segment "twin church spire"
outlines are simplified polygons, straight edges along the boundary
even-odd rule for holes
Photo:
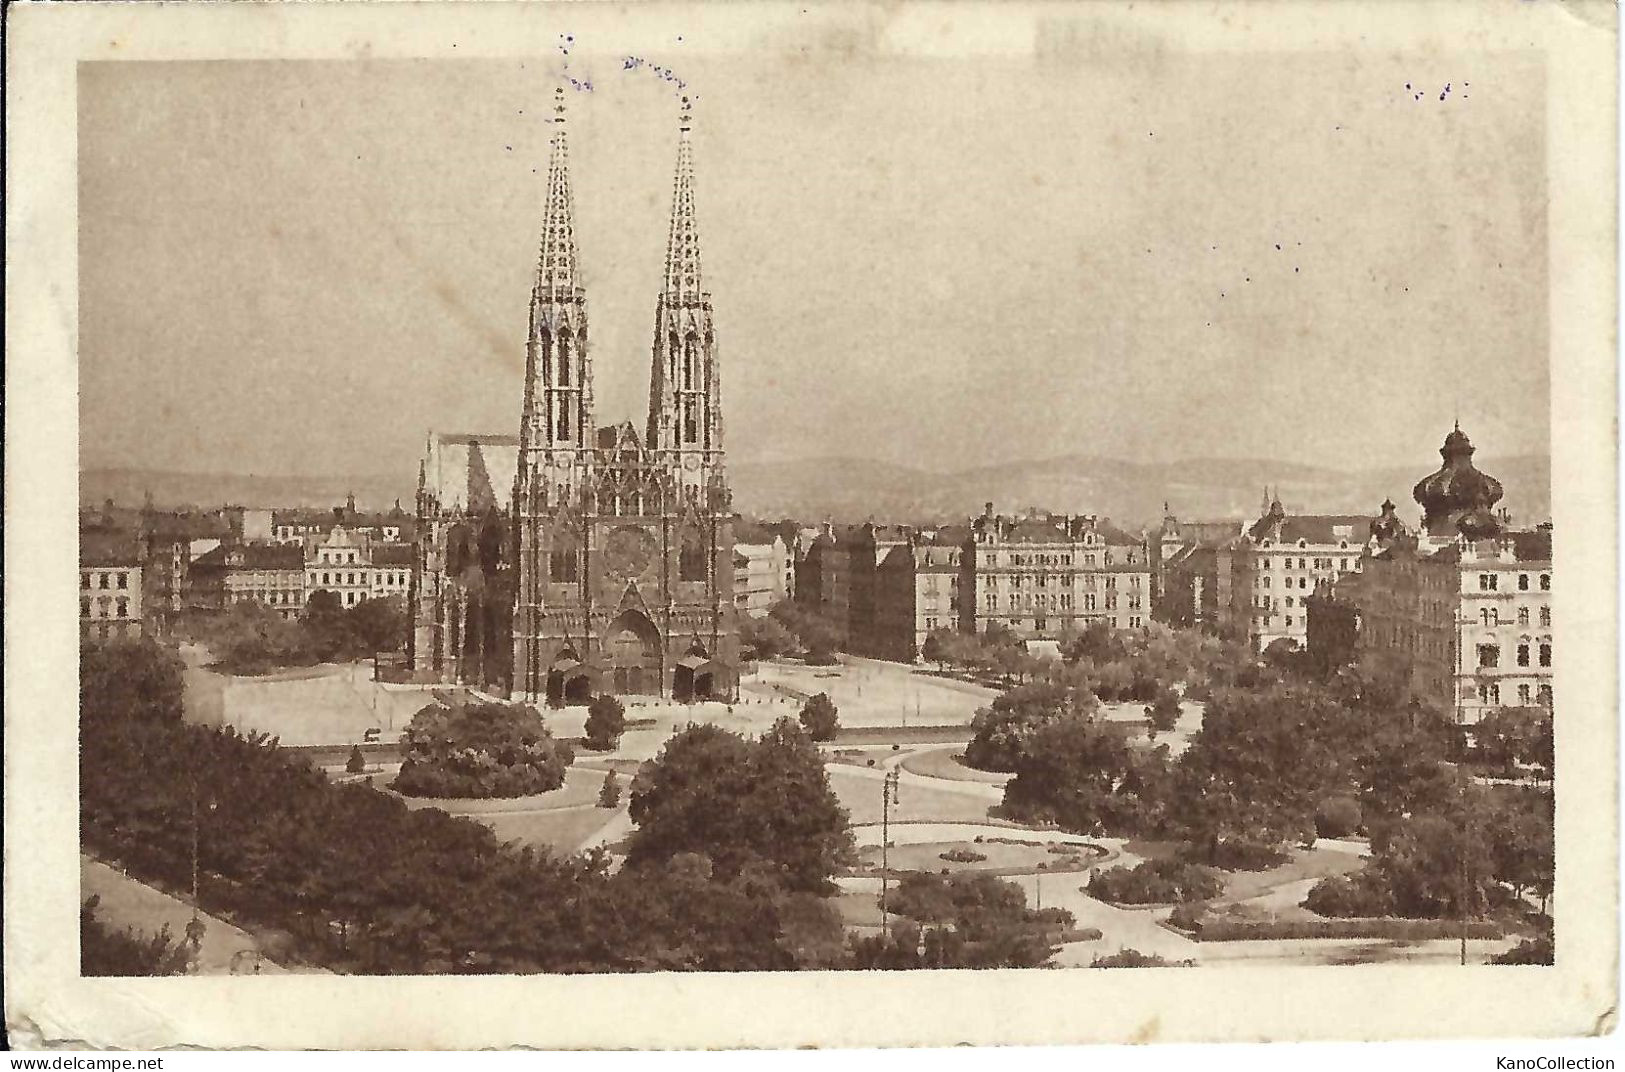
[[[585,295],[578,279],[563,89],[556,94],[540,254],[531,299],[524,410],[521,423],[521,451],[524,468],[552,483],[575,483],[571,474],[585,469],[585,451],[597,445],[592,399],[592,374]],[[703,290],[695,202],[691,104],[685,96],[680,114],[678,151],[663,281],[656,305],[646,449],[670,454],[680,485],[705,482],[719,466],[721,439],[710,295]]]

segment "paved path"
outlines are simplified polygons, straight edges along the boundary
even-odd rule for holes
[[[181,941],[194,912],[188,903],[140,882],[99,861],[81,855],[81,899],[100,896],[95,918],[112,929],[132,927],[145,935],[156,935],[166,924],[174,941]],[[253,974],[255,959],[259,959],[259,974],[279,974],[294,971],[326,974],[320,969],[302,967],[290,968],[253,956],[258,947],[255,937],[228,922],[206,914],[199,914],[206,926],[198,960],[197,975]]]

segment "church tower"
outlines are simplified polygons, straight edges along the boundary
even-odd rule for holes
[[[713,495],[725,496],[718,372],[711,295],[703,289],[691,146],[692,110],[687,97],[682,102],[671,218],[662,289],[657,299],[646,446],[659,453],[673,471],[681,500],[709,504]],[[726,510],[725,502],[709,508]]]
[[[591,480],[596,433],[593,414],[592,374],[585,295],[578,279],[563,88],[557,89],[544,218],[538,264],[530,298],[525,381],[513,499],[520,572],[514,619],[514,685],[533,695],[539,692],[547,670],[539,665],[537,638],[550,630],[543,620],[545,605],[557,603],[557,586],[579,589],[583,579],[586,542],[581,495]],[[575,621],[578,636],[586,623]]]

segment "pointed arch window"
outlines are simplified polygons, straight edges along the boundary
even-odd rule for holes
[[[549,579],[556,583],[570,583],[578,580],[578,552],[573,543],[561,543],[556,544],[549,553]]]
[[[571,385],[571,366],[573,362],[574,350],[569,332],[565,331],[560,334],[558,359],[557,382],[560,387],[567,387]]]
[[[707,556],[703,540],[697,533],[690,533],[684,537],[679,556],[679,580],[688,582],[703,581],[707,578],[706,561]]]

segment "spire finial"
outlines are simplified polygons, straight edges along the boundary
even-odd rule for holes
[[[555,124],[562,125],[565,123],[565,89],[561,86],[555,86],[555,104],[554,108],[555,116],[554,120]]]
[[[681,104],[679,122],[679,128],[680,132],[686,133],[692,129],[692,106],[691,99],[685,94],[681,99]]]

